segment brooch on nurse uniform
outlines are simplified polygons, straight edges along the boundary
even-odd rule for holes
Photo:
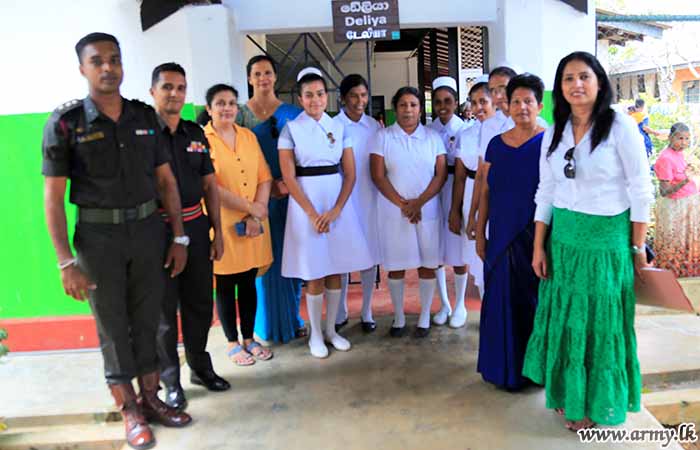
[[[450,149],[453,149],[455,144],[456,136],[450,136],[448,145]]]
[[[335,143],[336,141],[334,137],[332,132],[328,132],[327,135],[326,135],[329,141],[329,147],[332,147]]]

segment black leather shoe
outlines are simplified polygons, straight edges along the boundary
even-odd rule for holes
[[[392,326],[389,333],[391,337],[397,338],[401,337],[405,335],[405,326],[403,327],[394,327]]]
[[[230,389],[230,385],[227,381],[216,374],[213,370],[209,369],[210,370],[199,372],[192,371],[191,374],[190,380],[192,384],[203,386],[210,391],[224,391]]]
[[[184,391],[180,384],[178,383],[174,385],[165,385],[165,395],[164,402],[172,408],[179,410],[184,410],[187,405],[187,401],[185,397]]]
[[[343,322],[335,324],[335,331],[338,332],[344,327],[348,324],[348,319],[345,319]]]
[[[416,328],[413,334],[415,338],[424,338],[428,336],[430,332],[430,329],[428,328],[416,327]]]
[[[375,322],[367,322],[361,321],[361,325],[363,333],[371,333],[375,331],[377,327]]]

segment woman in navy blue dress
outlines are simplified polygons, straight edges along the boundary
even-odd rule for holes
[[[477,252],[484,262],[485,292],[481,310],[479,355],[477,368],[484,380],[506,390],[516,390],[527,384],[521,373],[525,351],[532,328],[537,302],[538,280],[531,266],[533,252],[535,203],[534,199],[539,180],[539,158],[544,129],[537,124],[537,117],[542,108],[543,83],[539,77],[529,74],[523,74],[512,78],[507,87],[510,114],[516,127],[493,138],[486,150],[487,184],[481,193],[479,221],[477,227]],[[488,241],[485,235],[488,220]]]
[[[250,59],[247,66],[248,82],[253,86],[253,97],[241,108],[237,123],[252,130],[257,138],[274,179],[268,206],[268,213],[273,256],[273,263],[264,275],[256,280],[258,296],[258,305],[255,322],[255,333],[264,340],[285,343],[297,337],[307,335],[303,320],[299,314],[301,294],[301,280],[281,277],[281,268],[283,241],[288,202],[288,192],[281,177],[277,147],[278,136],[288,120],[292,120],[298,116],[302,110],[296,106],[284,103],[277,99],[274,89],[276,78],[276,68],[271,58],[265,55],[257,55]]]

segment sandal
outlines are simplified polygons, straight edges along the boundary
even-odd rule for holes
[[[297,329],[296,328],[295,334],[296,338],[303,338],[308,336],[308,331],[306,327],[301,327]]]
[[[232,348],[227,352],[228,357],[237,365],[242,367],[249,366],[255,364],[255,358],[249,353],[245,349],[242,345],[238,344]]]
[[[578,432],[579,430],[592,428],[596,426],[596,423],[592,421],[587,417],[583,419],[578,421],[573,421],[567,420],[565,425],[567,429],[573,432]]]
[[[263,347],[259,342],[253,341],[246,346],[246,351],[253,356],[256,360],[265,361],[269,360],[273,357],[273,353],[267,348]]]

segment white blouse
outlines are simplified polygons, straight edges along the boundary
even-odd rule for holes
[[[458,157],[462,160],[463,164],[470,170],[477,170],[479,156],[483,160],[489,143],[493,137],[511,129],[512,127],[506,116],[501,113],[496,115],[462,131],[458,137]]]
[[[642,137],[632,117],[616,112],[609,135],[591,153],[591,138],[592,126],[575,148],[573,154],[575,161],[575,179],[565,178],[564,169],[567,163],[564,157],[567,151],[575,145],[571,121],[567,122],[560,142],[552,154],[547,158],[548,151],[554,132],[554,126],[547,129],[543,138],[540,159],[540,180],[535,199],[536,205],[535,220],[549,225],[552,214],[552,206],[592,215],[613,216],[630,209],[631,221],[647,223],[650,218],[650,207],[654,197],[649,166]]]
[[[335,122],[325,112],[319,121],[315,120],[304,111],[293,120],[288,121],[280,134],[278,141],[278,149],[294,149],[295,164],[302,167],[311,167],[333,165],[338,164],[341,160],[344,148],[352,147],[352,140],[348,134],[344,132],[343,123]]]
[[[428,126],[439,134],[445,146],[447,157],[447,163],[451,166],[455,164],[455,160],[458,152],[458,137],[462,129],[466,128],[463,120],[455,114],[452,117],[448,123],[443,125],[439,118],[437,118]]]
[[[341,124],[344,128],[344,132],[352,141],[353,153],[355,158],[356,176],[355,188],[368,186],[373,188],[369,165],[369,156],[368,143],[374,134],[381,128],[378,122],[364,113],[359,121],[355,122],[347,116],[344,110],[341,110],[332,120]]]
[[[386,169],[387,177],[399,195],[406,199],[414,199],[420,196],[429,185],[435,174],[435,164],[438,156],[446,153],[442,140],[436,132],[420,124],[412,134],[408,135],[397,123],[389,127],[380,130],[375,134],[370,146],[370,152],[383,157]]]

